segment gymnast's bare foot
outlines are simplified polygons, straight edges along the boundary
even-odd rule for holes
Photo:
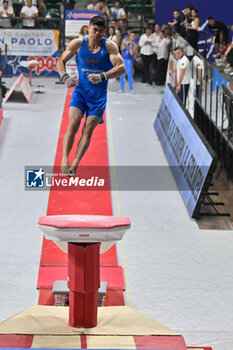
[[[71,165],[69,169],[68,175],[71,177],[76,175],[77,168],[79,164],[79,161],[76,159],[75,158]]]
[[[69,175],[69,168],[70,170],[69,162],[69,158],[65,156],[63,156],[61,164],[61,170],[63,175]]]

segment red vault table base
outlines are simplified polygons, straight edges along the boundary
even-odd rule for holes
[[[53,240],[62,249],[68,252],[68,276],[69,298],[69,325],[73,327],[86,328],[96,327],[97,323],[98,299],[98,290],[100,286],[100,252],[108,250],[115,241],[122,239],[124,234],[130,227],[130,220],[126,218],[107,216],[81,215],[59,215],[55,216],[40,217],[38,224],[47,239]]]
[[[100,263],[99,265],[100,258],[99,254],[100,248],[100,243],[81,244],[73,243],[68,243],[68,286],[70,291],[69,294],[69,325],[73,327],[81,327],[88,328],[95,327],[97,323],[98,290],[100,286]]]

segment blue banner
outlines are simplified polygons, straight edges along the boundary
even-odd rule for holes
[[[197,131],[197,129],[192,120],[184,111],[171,90],[168,85],[155,120],[154,125],[157,134],[164,151],[165,155],[174,177],[178,188],[181,194],[188,211],[191,217],[196,215],[195,211],[199,202],[203,187],[213,161],[213,157],[210,153],[206,146],[206,140],[202,140]]]

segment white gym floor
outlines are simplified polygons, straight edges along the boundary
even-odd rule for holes
[[[232,300],[233,280],[233,231],[200,230],[196,222],[190,218],[182,199],[178,191],[113,191],[112,193],[113,214],[131,217],[132,227],[126,234],[123,245],[118,243],[118,253],[119,263],[124,267],[127,280],[128,290],[125,294],[126,303],[134,308],[182,334],[188,346],[212,346],[214,350],[233,350],[233,304]],[[0,322],[39,302],[36,288],[42,241],[42,236],[37,227],[38,217],[46,213],[49,192],[45,191],[24,191],[24,165],[53,165],[66,93],[65,86],[55,84],[56,78],[33,78],[33,85],[44,84],[45,94],[36,94],[31,104],[15,102],[7,102],[4,107],[4,118],[0,127],[0,232],[1,236],[0,251]],[[107,112],[107,121],[109,156],[109,164],[116,166],[158,166],[167,164],[153,126],[164,88],[134,83],[134,94],[119,94],[119,81],[109,81],[109,100]],[[8,88],[12,84],[15,78],[5,79]],[[175,183],[168,170],[169,183]]]

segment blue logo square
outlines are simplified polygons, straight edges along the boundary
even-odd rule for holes
[[[26,187],[29,188],[40,188],[44,187],[44,176],[45,172],[41,169],[37,170],[27,170],[26,173]]]

